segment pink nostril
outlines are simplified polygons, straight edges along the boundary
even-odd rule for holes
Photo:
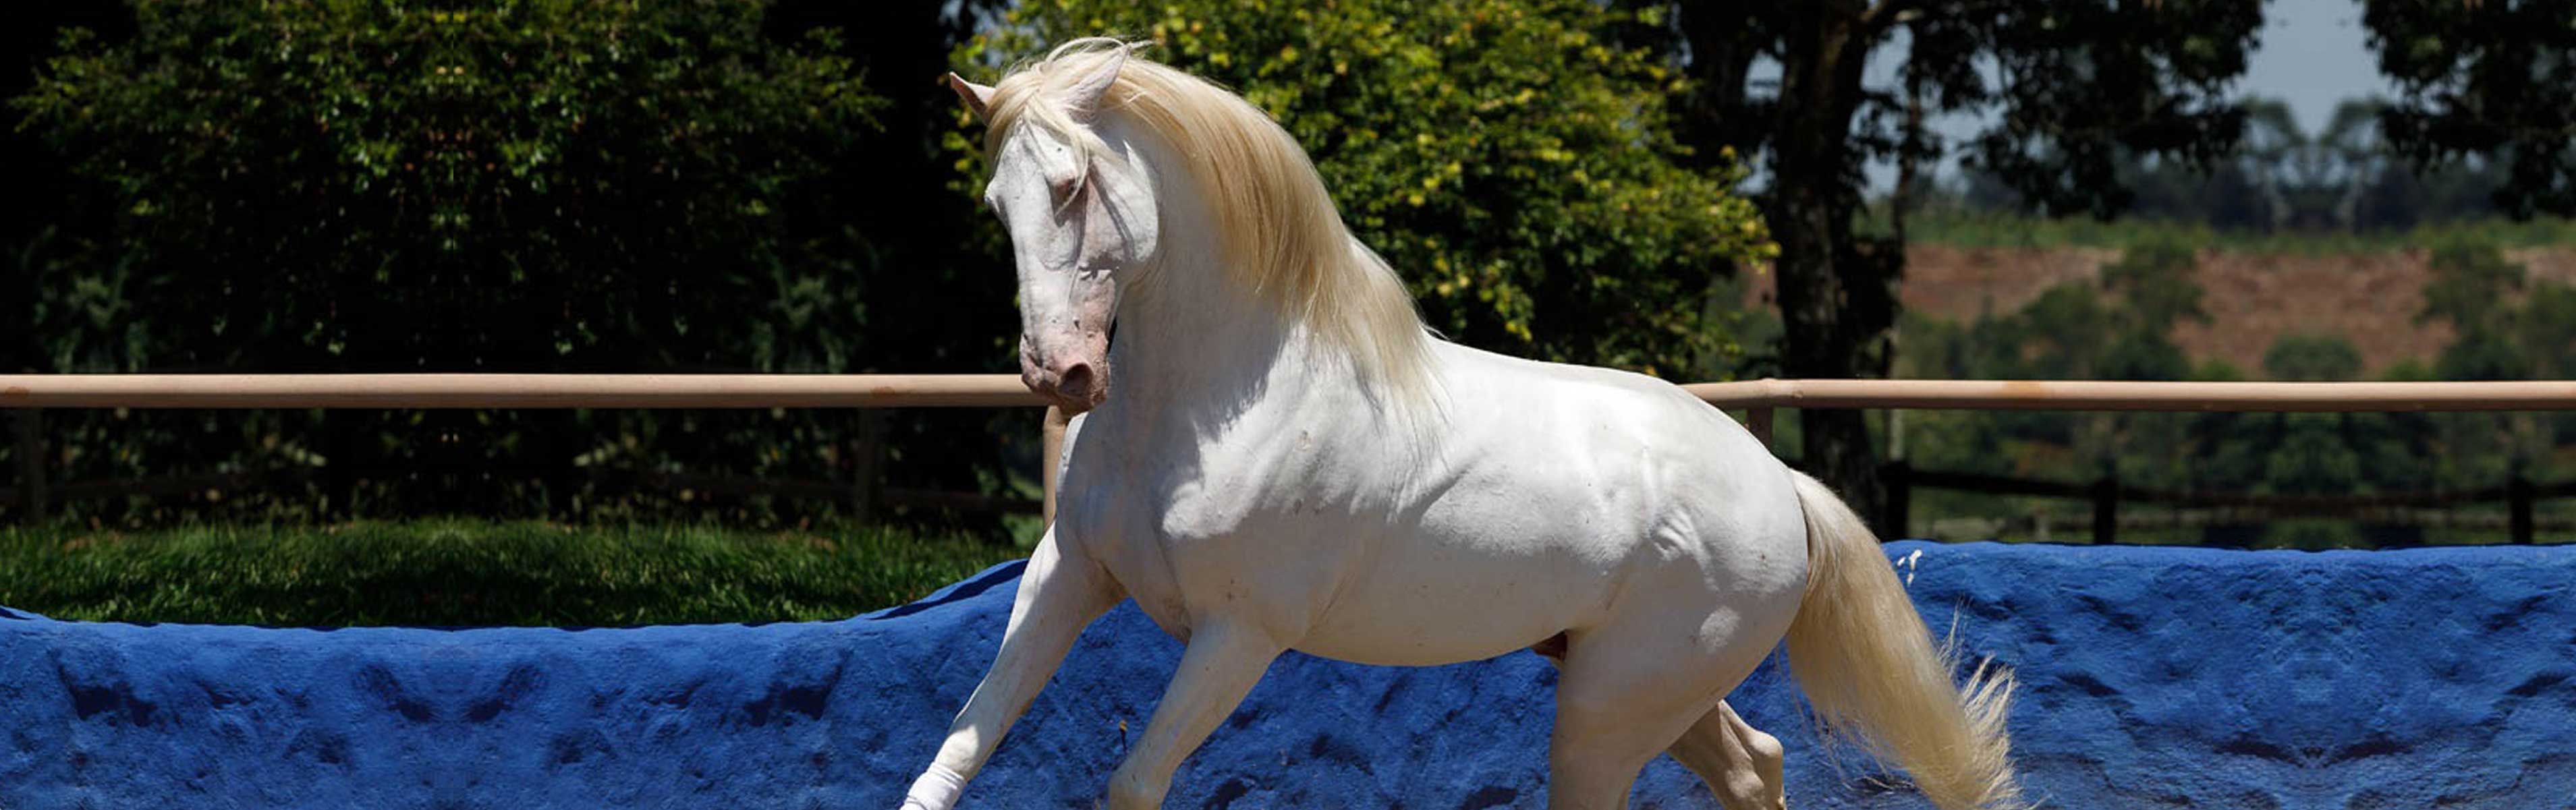
[[[1057,384],[1057,389],[1064,394],[1077,398],[1087,396],[1091,391],[1094,382],[1092,369],[1088,363],[1078,362],[1066,368],[1060,373]]]

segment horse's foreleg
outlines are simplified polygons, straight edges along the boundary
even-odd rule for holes
[[[1261,632],[1231,624],[1213,623],[1193,629],[1182,660],[1145,732],[1110,781],[1109,810],[1152,810],[1159,807],[1180,762],[1199,745],[1237,706],[1285,647]]]
[[[952,725],[949,734],[930,767],[911,785],[902,810],[952,810],[965,784],[987,760],[1014,721],[1019,718],[1058,667],[1084,627],[1122,599],[1120,588],[1094,560],[1062,555],[1051,530],[1034,551],[1024,573],[996,660]]]
[[[1750,726],[1723,701],[1705,715],[1668,750],[1673,757],[1701,777],[1728,810],[1784,810],[1784,789],[1783,748],[1777,739]]]

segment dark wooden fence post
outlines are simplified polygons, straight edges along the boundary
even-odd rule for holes
[[[2530,544],[2535,542],[2535,527],[2534,514],[2535,488],[2531,481],[2517,472],[2508,484],[2509,519],[2511,542],[2518,544]]]
[[[2116,473],[2102,475],[2093,485],[2093,542],[2098,544],[2117,542],[2117,514],[2119,487]]]
[[[17,461],[21,507],[25,522],[31,525],[40,524],[47,519],[47,496],[43,463],[44,447],[41,424],[41,410],[36,408],[19,408],[15,414],[15,454]]]
[[[883,495],[882,473],[886,416],[882,408],[863,408],[858,411],[851,494],[852,520],[863,525],[872,522]]]
[[[1909,536],[1911,475],[1910,463],[1900,458],[1891,461],[1883,466],[1881,475],[1886,494],[1885,511],[1881,533],[1882,540],[1904,539]]]

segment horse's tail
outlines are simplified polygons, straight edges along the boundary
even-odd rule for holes
[[[1851,740],[1875,756],[1903,766],[1926,797],[1943,810],[2024,808],[2010,760],[2005,722],[2014,681],[2008,670],[1982,662],[1962,685],[1951,682],[1957,654],[1951,643],[1936,644],[1866,524],[1822,483],[1793,471],[1808,530],[1811,580],[1786,640],[1790,664],[1826,732]]]

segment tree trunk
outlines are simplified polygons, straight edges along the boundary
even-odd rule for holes
[[[1861,70],[1876,36],[1864,28],[1859,9],[1848,3],[1819,3],[1805,30],[1791,32],[1783,59],[1779,135],[1772,143],[1776,171],[1769,203],[1769,223],[1781,247],[1776,280],[1784,327],[1782,371],[1789,378],[1882,378],[1886,372],[1885,344],[1895,314],[1894,283],[1902,264],[1901,246],[1857,239],[1850,220],[1860,209],[1859,156],[1851,148],[1850,130],[1861,92]],[[1803,462],[1808,471],[1839,492],[1857,512],[1879,522],[1885,513],[1878,466],[1861,412],[1850,410],[1808,410],[1801,416]],[[1902,527],[1878,527],[1883,534]]]

